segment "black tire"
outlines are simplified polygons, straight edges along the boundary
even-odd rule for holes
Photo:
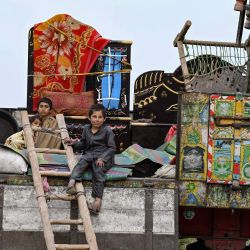
[[[0,109],[0,143],[4,144],[5,140],[11,135],[17,132],[18,132],[19,128],[17,123],[13,116],[8,112],[4,110]]]

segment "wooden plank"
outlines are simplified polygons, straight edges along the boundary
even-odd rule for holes
[[[40,171],[40,174],[43,176],[48,176],[63,177],[68,177],[70,176],[70,172],[62,172],[54,171],[50,170],[52,171]]]
[[[21,116],[23,127],[25,137],[27,145],[28,155],[31,163],[32,173],[34,183],[34,187],[36,192],[37,198],[37,200],[42,221],[44,230],[44,236],[46,244],[48,250],[56,250],[55,245],[54,239],[54,235],[52,229],[49,219],[49,216],[47,204],[44,192],[42,183],[42,179],[39,170],[39,165],[37,155],[35,151],[34,143],[33,139],[33,135],[29,120],[27,111],[21,111]]]
[[[35,148],[35,151],[38,153],[44,153],[59,154],[66,154],[66,150],[55,149],[43,148]]]
[[[32,130],[36,132],[40,132],[52,134],[57,134],[61,132],[60,130],[54,129],[45,128],[33,127]]]
[[[83,225],[86,236],[86,239],[88,243],[91,250],[97,250],[98,248],[95,234],[93,229],[87,204],[85,195],[79,195],[78,198],[78,203],[80,215],[83,221]],[[66,153],[67,157],[68,165],[71,171],[72,171],[77,162],[75,155],[74,155],[72,147],[65,144],[64,145],[65,150],[66,148]],[[61,134],[62,142],[65,138],[69,138],[69,134],[68,133],[66,129],[65,131],[66,125],[64,120],[64,116],[62,114],[58,114],[56,117],[57,119],[58,125],[61,130]],[[76,190],[79,194],[84,194],[84,190],[83,186],[81,182],[77,182],[75,186]]]
[[[86,249],[90,249],[90,248],[88,244],[76,244],[72,245],[71,243],[71,245],[67,244],[56,244],[55,247],[56,245],[56,249],[61,250],[79,250]]]
[[[173,44],[175,48],[177,46],[177,42],[179,41],[183,41],[187,32],[191,26],[192,24],[193,23],[189,20],[187,20],[184,25],[181,31],[179,31],[181,32],[177,34],[176,39],[175,37]]]
[[[76,196],[75,195],[59,194],[50,194],[46,196],[46,199],[49,200],[62,200],[69,201],[76,200]]]
[[[187,65],[185,57],[184,47],[183,46],[183,42],[181,41],[177,41],[177,45],[179,53],[181,66],[182,68],[183,75],[184,79],[185,87],[187,92],[192,91],[190,88],[190,85],[188,84],[190,81],[190,76]]]
[[[83,223],[82,219],[78,219],[74,220],[70,219],[63,219],[59,220],[50,220],[50,223],[56,225],[79,225]]]

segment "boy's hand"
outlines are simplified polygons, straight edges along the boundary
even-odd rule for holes
[[[76,139],[68,138],[64,138],[63,142],[65,142],[63,143],[69,146],[71,146],[75,144],[78,140]]]
[[[103,168],[105,164],[103,159],[97,159],[95,163],[96,163],[96,165],[102,168],[102,166]]]

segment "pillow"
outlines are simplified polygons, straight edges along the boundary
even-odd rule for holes
[[[1,161],[0,168],[0,173],[22,174],[23,174],[26,172],[27,172],[28,165],[22,156],[17,153],[11,149],[7,147],[1,145],[0,148],[0,163]]]
[[[78,93],[58,92],[45,91],[42,93],[42,97],[46,97],[48,98],[52,101],[53,105],[52,113],[56,114],[61,113],[65,114],[66,115],[84,116],[88,116],[88,113],[90,106],[94,104],[94,91],[91,91]]]

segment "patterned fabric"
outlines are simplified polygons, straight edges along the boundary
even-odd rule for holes
[[[69,15],[61,14],[62,15],[57,15],[42,23],[36,24],[34,28],[34,75],[35,73],[34,82],[33,111],[37,108],[37,103],[41,96],[42,91],[46,90],[62,92],[63,91],[78,93],[83,91],[84,89],[85,76],[75,74],[88,73],[94,64],[101,50],[108,44],[109,40],[102,38],[100,34],[92,27],[82,23],[74,19]]]
[[[41,153],[37,153],[38,161],[40,166],[47,165],[56,165],[67,166],[67,160],[66,155],[54,154]]]
[[[112,167],[112,168],[108,170],[105,174],[105,179],[110,181],[119,180],[126,180],[132,173],[132,169],[119,167]],[[62,172],[69,171],[69,168],[64,166],[65,167],[60,167],[59,165],[55,165],[53,166],[44,166],[39,168],[41,172],[42,171],[55,171]],[[92,174],[91,169],[87,169],[83,174],[83,180],[92,180]],[[32,175],[32,171],[30,167],[28,170],[28,175]]]
[[[65,155],[53,154],[38,153],[38,160],[41,172],[42,171],[52,171],[65,172],[69,171],[69,168],[67,164],[67,159]],[[132,169],[114,166],[105,173],[105,176],[106,180],[125,180],[130,174],[131,176]],[[92,173],[90,169],[86,169],[88,170],[83,173],[83,179],[86,180],[91,180],[92,178]],[[28,173],[31,174],[31,172]]]
[[[167,134],[164,140],[164,142],[170,142],[175,135],[176,137],[177,130],[177,126],[176,125],[172,125]]]
[[[143,148],[137,144],[133,144],[128,148],[120,154],[115,155],[115,164],[118,165],[130,165],[138,163],[146,159],[148,159],[152,161],[153,162],[163,165],[168,164],[173,157],[173,156],[168,153],[165,151],[161,151],[144,148]]]
[[[18,132],[14,134],[7,138],[5,142],[5,146],[8,146],[15,149],[21,150],[25,148],[26,148],[26,143],[24,135],[24,133],[25,132],[21,131],[19,132]]]
[[[172,155],[176,155],[176,135],[175,135],[167,142],[166,142],[157,148],[156,150],[161,151],[165,151],[170,154]]]
[[[61,143],[61,138],[60,133],[53,134],[40,131],[37,135],[35,145],[35,147],[40,148],[53,148],[60,149]],[[58,125],[56,120],[54,117],[50,116],[49,116],[45,118],[42,123],[42,128],[54,129],[58,129]]]
[[[41,171],[52,171],[65,172],[69,171],[69,168],[67,163],[67,159],[65,155],[54,154],[38,153],[37,155],[40,168]],[[132,169],[116,166],[114,166],[106,172],[105,175],[106,180],[123,180],[127,179],[128,176],[131,175]],[[86,180],[91,180],[92,178],[92,174],[91,169],[88,168],[83,174],[83,179]],[[79,158],[79,155],[75,157]],[[28,173],[31,174],[31,172]]]
[[[43,94],[44,97],[48,97],[52,102],[53,103],[51,112],[55,115],[59,113],[62,113],[66,115],[71,115],[88,116],[88,113],[90,106],[94,104],[94,92],[92,91],[83,92],[78,94],[63,92],[57,92],[45,91]]]

